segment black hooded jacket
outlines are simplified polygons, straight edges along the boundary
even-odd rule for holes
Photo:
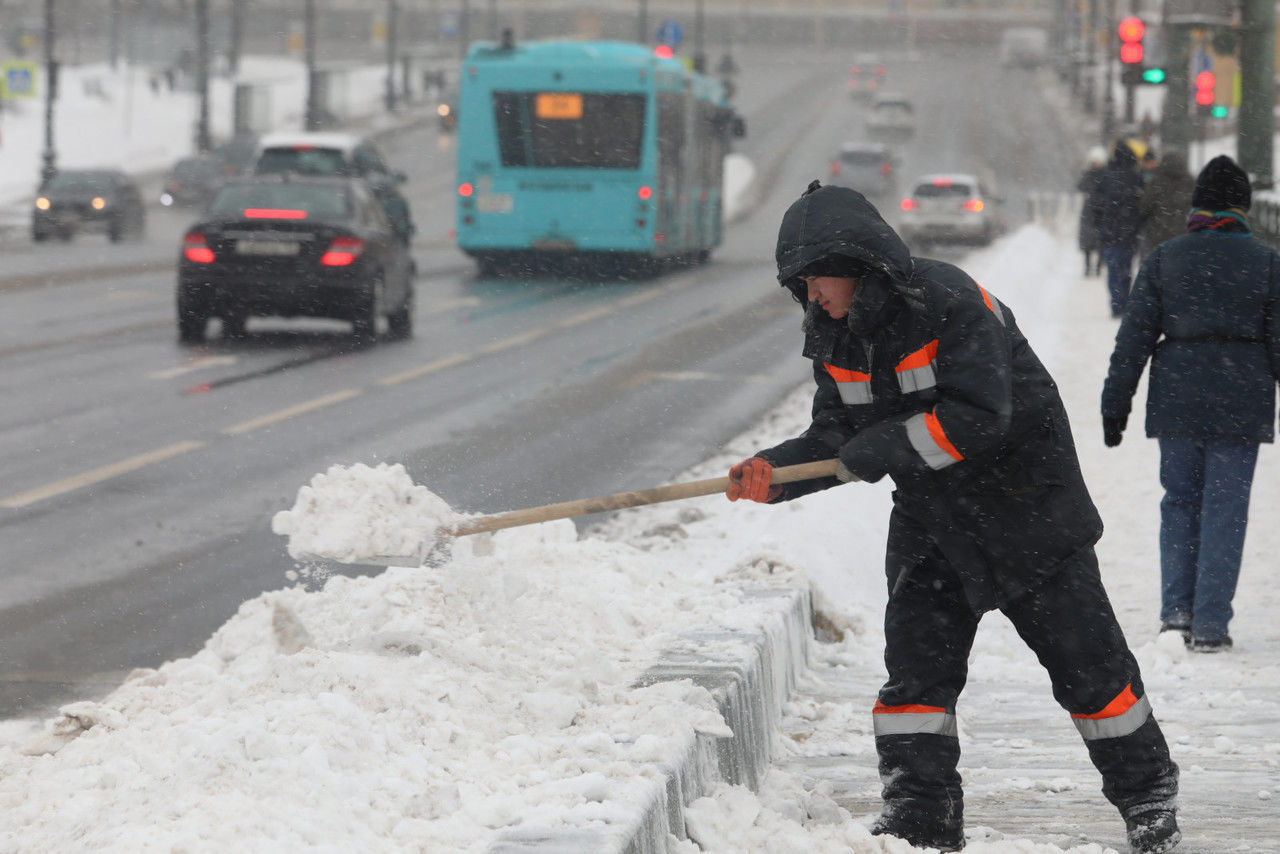
[[[889,474],[896,486],[887,557],[891,584],[936,545],[960,574],[971,607],[979,613],[1002,605],[1054,572],[1062,561],[1098,541],[1103,526],[1082,479],[1067,417],[1054,383],[1018,329],[1011,312],[955,265],[914,257],[863,195],[842,187],[813,187],[784,214],[776,254],[780,280],[806,308],[804,355],[812,360],[817,385],[810,427],[800,436],[758,454],[778,466],[838,457],[855,476],[870,482]],[[849,316],[835,321],[815,305],[809,307],[800,273],[806,265],[835,253],[871,271],[858,282]],[[839,483],[832,478],[783,485],[779,502]]]

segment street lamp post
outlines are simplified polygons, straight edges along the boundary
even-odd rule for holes
[[[44,58],[46,73],[44,121],[44,148],[42,156],[41,185],[47,183],[56,173],[56,155],[54,143],[54,104],[56,99],[57,77],[58,72],[54,49],[56,32],[54,0],[44,0]]]
[[[315,0],[305,0],[304,9],[304,31],[306,76],[307,84],[304,121],[306,130],[313,131],[319,129],[319,118],[316,61],[316,35]]]
[[[385,103],[388,113],[395,110],[397,98],[395,85],[396,67],[396,40],[398,5],[396,0],[388,0],[387,7],[387,16],[385,40],[386,48],[386,63],[387,67],[385,91]]]
[[[210,46],[208,0],[196,0],[195,6],[196,26],[196,86],[199,98],[198,117],[195,136],[195,144],[197,152],[204,153],[211,147],[209,120],[209,58]]]

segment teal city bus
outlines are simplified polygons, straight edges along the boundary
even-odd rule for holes
[[[723,83],[642,45],[622,42],[553,40],[515,44],[505,37],[502,43],[478,42],[469,49],[460,72],[457,150],[457,243],[486,273],[551,260],[660,261],[664,260],[705,261],[722,237],[723,160],[732,135],[742,135],[742,122],[728,105]]]

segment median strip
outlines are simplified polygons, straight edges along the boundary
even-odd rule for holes
[[[188,440],[104,466],[8,497],[0,501],[0,507],[11,509],[21,508],[45,499],[88,486],[203,447],[207,444],[202,441]]]

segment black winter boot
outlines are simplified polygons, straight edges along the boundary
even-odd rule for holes
[[[1181,833],[1177,825],[1175,811],[1171,809],[1157,809],[1138,813],[1125,817],[1127,837],[1131,850],[1131,854],[1163,854],[1172,850],[1181,840]]]
[[[900,838],[918,848],[934,848],[941,852],[954,852],[962,850],[966,844],[962,826],[911,815],[883,814],[872,823],[870,830],[871,835],[886,835]]]

